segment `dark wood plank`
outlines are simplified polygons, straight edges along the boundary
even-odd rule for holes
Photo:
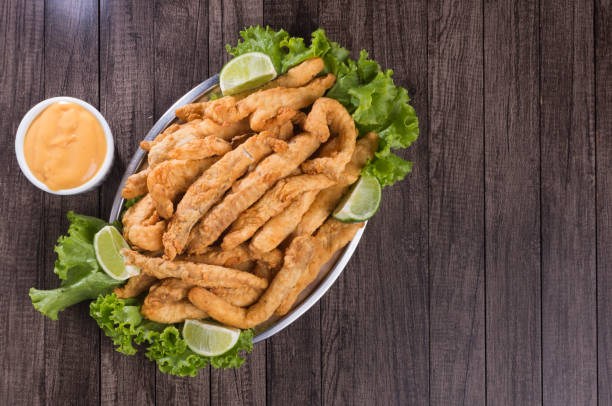
[[[73,1],[64,0],[45,3],[45,39],[44,43],[45,73],[45,98],[62,95],[78,97],[97,107],[99,102],[98,41],[98,1]],[[46,403],[61,403],[77,399],[85,403],[97,403],[99,399],[99,330],[94,320],[89,317],[88,303],[82,303],[61,313],[57,322],[45,320],[45,363]],[[99,216],[99,204],[98,189],[81,195],[65,197],[45,194],[41,214],[45,222],[38,266],[40,272],[44,274],[45,288],[56,288],[60,281],[52,271],[56,256],[53,249],[58,236],[65,233],[67,228],[66,211],[73,210],[78,213]]]
[[[486,2],[484,27],[485,107],[484,115],[485,127],[486,297],[486,314],[487,398],[497,405],[541,405],[541,398],[540,261],[540,235],[538,91],[538,2],[531,0],[516,2]]]
[[[156,120],[182,95],[209,76],[208,67],[208,48],[205,35],[208,31],[207,3],[194,0],[181,1],[156,1],[154,12],[154,55],[155,82],[154,86],[155,104],[154,115]],[[209,404],[210,396],[209,369],[203,369],[196,378],[187,378],[175,377],[156,371],[156,404],[191,404],[204,405]]]
[[[14,151],[14,139],[20,120],[30,107],[44,98],[44,69],[41,45],[44,41],[44,5],[42,1],[25,2],[19,1],[9,1],[0,3],[0,55],[4,56],[0,62],[0,134],[0,161],[2,168],[0,175],[0,215],[4,223],[0,230],[0,298],[0,323],[5,327],[0,337],[0,356],[2,366],[0,376],[0,403],[5,405],[24,404],[43,404],[45,397],[45,381],[44,358],[45,338],[43,317],[32,307],[28,294],[29,287],[43,287],[42,271],[37,273],[40,248],[40,231],[46,222],[40,211],[43,193],[28,182],[19,169]]]
[[[209,34],[208,38],[209,54],[208,66],[211,75],[218,73],[223,66],[231,57],[226,51],[225,46],[227,44],[235,45],[239,37],[239,31],[251,25],[263,25],[263,0],[209,0]]]
[[[612,68],[612,2],[602,0],[595,2],[595,55],[596,137],[596,172],[597,182],[596,186],[597,196],[597,295],[598,365],[598,401],[599,405],[612,404],[612,389],[609,384],[612,380],[612,318],[609,311],[612,307],[612,253],[609,248],[612,243],[612,136]]]
[[[406,87],[414,98],[420,121],[421,139],[403,156],[415,162],[413,173],[395,186],[385,189],[381,209],[368,225],[357,252],[336,284],[322,299],[321,312],[323,404],[427,404],[429,395],[428,308],[428,235],[427,88],[427,2],[409,3],[399,1],[338,3],[326,5],[320,16],[322,25],[330,37],[351,49],[355,57],[363,47],[385,68],[394,69],[396,84]],[[344,27],[356,27],[348,32]]]
[[[154,97],[153,40],[153,4],[149,2],[127,2],[116,0],[103,0],[100,4],[100,77],[101,83],[100,110],[109,123],[114,136],[116,154],[113,169],[103,186],[101,192],[101,215],[103,219],[108,217],[115,193],[127,164],[138,147],[138,143],[145,135],[153,124]],[[155,364],[146,359],[142,351],[134,356],[126,356],[115,351],[110,340],[101,333],[101,404],[153,404],[155,395]]]
[[[580,7],[569,1],[561,2],[544,0],[541,4],[540,26],[541,48],[541,164],[542,248],[542,327],[543,403],[547,405],[570,404],[584,405],[595,404],[597,388],[595,230],[595,186],[594,91],[593,14],[592,3],[583,3]]]
[[[307,404],[312,405],[320,404],[321,400],[320,325],[319,310],[321,306],[317,305],[311,309],[298,320],[285,330],[269,339],[265,343],[267,362],[266,378],[267,384],[267,405],[273,405]],[[298,2],[291,4],[281,1],[270,1],[266,0],[263,6],[264,12],[263,23],[277,29],[284,28],[292,35],[310,38],[311,30],[315,29],[317,18],[317,7],[316,2]]]
[[[239,31],[251,25],[261,25],[263,21],[263,0],[252,1],[246,0],[223,2],[215,0],[211,0],[209,6],[209,35],[208,40],[210,57],[208,63],[210,75],[217,73],[229,58],[225,48],[226,43],[235,44],[239,36]],[[216,405],[242,404],[247,405],[262,405],[266,403],[266,357],[265,344],[257,344],[248,356],[248,360],[240,369],[224,371],[218,370],[211,370],[211,404]]]
[[[462,1],[440,0],[429,4],[429,96],[430,206],[429,229],[430,277],[430,400],[433,405],[461,404],[478,405],[485,403],[484,247],[483,132],[483,47],[482,3],[477,1]]]

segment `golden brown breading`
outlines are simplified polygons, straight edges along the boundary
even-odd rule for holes
[[[153,201],[150,195],[147,195],[127,210],[123,216],[122,222],[123,224],[123,233],[125,238],[131,245],[147,251],[156,252],[163,249],[162,240],[162,236],[166,227],[166,221],[160,218],[157,212]]]
[[[302,218],[294,233],[295,236],[305,234],[309,235],[318,229],[334,210],[342,198],[347,192],[350,185],[356,182],[362,169],[373,156],[378,147],[378,137],[376,133],[370,132],[356,142],[355,150],[351,159],[340,176],[337,184],[319,192],[313,203]],[[328,142],[326,146],[332,143],[333,139]],[[325,155],[325,150],[321,152]]]
[[[150,169],[146,168],[128,177],[126,183],[122,192],[122,197],[128,199],[138,197],[145,195],[148,191],[147,186],[147,179]]]
[[[151,275],[159,279],[171,278],[178,278],[194,285],[206,287],[221,287],[238,288],[246,285],[259,289],[265,289],[268,285],[266,280],[255,276],[249,273],[230,268],[206,264],[195,263],[183,261],[168,261],[161,258],[148,257],[128,249],[124,249],[120,252],[126,257],[126,263],[130,265],[134,265],[140,268],[143,272]]]
[[[150,195],[154,202],[158,214],[165,219],[170,219],[174,211],[174,204],[178,196],[185,192],[194,181],[207,169],[215,163],[219,158],[208,158],[192,160],[184,160],[172,159],[161,163],[151,170],[147,179],[147,187]]]
[[[166,259],[172,259],[183,251],[189,240],[191,230],[198,221],[223,195],[240,176],[244,174],[251,164],[257,162],[273,151],[266,139],[281,136],[280,130],[266,131],[253,136],[233,150],[227,153],[223,157],[204,172],[188,189],[178,205],[166,232],[163,237],[163,243],[165,250]]]
[[[284,265],[271,282],[269,287],[262,295],[257,302],[246,309],[231,304],[205,289],[198,287],[191,289],[188,295],[190,301],[199,308],[207,313],[214,319],[227,325],[243,329],[251,328],[268,319],[295,285],[311,260],[314,250],[311,236],[303,236],[295,238],[288,248],[284,258]]]
[[[252,238],[249,247],[253,252],[268,252],[280,245],[295,229],[310,206],[318,194],[318,190],[311,190],[305,192],[288,206],[285,210],[281,212],[269,220]]]
[[[221,203],[214,207],[204,216],[202,220],[193,230],[190,237],[190,241],[189,252],[197,254],[204,248],[212,244],[230,224],[236,220],[241,213],[261,197],[276,181],[289,175],[309,156],[313,154],[320,145],[320,140],[315,135],[308,133],[302,133],[292,138],[289,142],[286,150],[271,155],[262,161],[253,171],[249,173],[223,199]]]
[[[337,100],[322,97],[314,102],[312,109],[304,124],[304,129],[317,135],[323,140],[329,139],[330,133],[330,129],[333,134],[337,134],[339,141],[338,150],[333,153],[331,157],[320,157],[303,163],[301,167],[304,172],[309,173],[323,173],[333,178],[338,178],[351,158],[354,151],[357,136],[357,132],[353,118],[344,107]]]
[[[128,279],[126,284],[120,287],[115,287],[114,292],[118,298],[125,299],[135,297],[139,295],[151,287],[158,279],[154,277],[145,273],[141,273]]]
[[[314,248],[313,261],[309,263],[307,271],[303,272],[298,281],[276,310],[274,314],[281,315],[286,314],[291,308],[298,296],[307,285],[314,281],[319,272],[320,268],[331,258],[334,253],[349,243],[355,235],[359,228],[363,227],[364,223],[343,223],[330,217],[317,232],[314,238]]]
[[[231,226],[229,232],[225,235],[222,245],[223,249],[227,250],[235,247],[248,239],[262,226],[271,218],[279,214],[296,199],[299,195],[312,190],[320,190],[330,186],[335,182],[323,175],[298,175],[279,180],[272,189],[268,190],[255,204],[241,214],[238,218]]]
[[[159,323],[170,324],[182,322],[188,319],[203,319],[209,316],[206,313],[199,309],[189,302],[186,298],[188,291],[194,286],[179,279],[169,278],[153,286],[150,290],[141,307],[141,313],[148,319]]]

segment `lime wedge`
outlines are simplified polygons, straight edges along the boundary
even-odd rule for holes
[[[223,95],[230,95],[258,87],[273,79],[277,76],[274,66],[270,58],[265,54],[258,52],[252,52],[234,58],[227,63],[222,69],[219,77],[220,85]]]
[[[226,327],[211,323],[203,322],[195,320],[186,320],[182,331],[183,337],[188,347],[196,353],[205,356],[214,356],[222,354],[231,349],[237,342],[241,331],[238,329]]]
[[[356,182],[348,193],[339,204],[333,214],[333,217],[344,222],[362,222],[372,217],[378,209],[381,199],[382,189],[376,177],[364,175]]]
[[[125,264],[125,258],[120,254],[120,250],[124,248],[129,248],[129,246],[116,228],[110,225],[104,227],[94,235],[94,248],[97,261],[105,272],[112,278],[118,280],[124,280],[141,272],[137,267]]]

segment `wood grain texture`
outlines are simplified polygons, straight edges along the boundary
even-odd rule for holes
[[[486,290],[486,317],[487,399],[497,405],[540,405],[542,399],[541,374],[540,327],[540,197],[539,172],[540,166],[539,147],[538,104],[530,101],[538,100],[538,1],[527,0],[518,2],[485,2],[484,16],[485,136]]]
[[[46,222],[39,209],[42,203],[43,193],[31,185],[19,169],[14,151],[14,137],[21,118],[31,106],[43,98],[44,62],[40,44],[44,42],[44,5],[42,1],[31,2],[27,5],[20,1],[9,1],[0,3],[0,54],[5,56],[0,61],[0,131],[0,162],[2,166],[0,177],[0,216],[3,220],[0,235],[0,322],[4,328],[0,338],[0,397],[0,404],[42,404],[45,398],[44,350],[45,346],[44,320],[30,303],[28,291],[31,286],[43,287],[43,274],[37,272],[40,253],[47,250],[42,245],[40,233]]]
[[[205,40],[208,29],[207,3],[194,0],[160,1],[155,2],[153,21],[154,29],[154,66],[155,72],[154,95],[154,116],[156,121],[180,97],[196,85],[208,77],[208,48]],[[157,404],[205,405],[210,403],[210,368],[200,371],[196,378],[189,379],[167,375],[156,371],[155,399]]]
[[[427,158],[427,74],[418,67],[428,64],[426,50],[417,45],[427,40],[427,7],[425,1],[409,5],[399,2],[340,2],[325,5],[325,15],[321,14],[321,24],[331,38],[352,50],[356,57],[360,49],[365,49],[386,68],[394,67],[396,83],[411,90],[419,113],[421,137],[411,149],[412,155],[404,157],[416,160],[413,173],[404,181],[384,191],[384,198],[378,215],[370,221],[357,252],[338,281],[322,299],[321,314],[323,404],[427,404],[429,391],[427,246],[428,190]],[[394,239],[383,238],[390,226],[410,231]],[[366,29],[353,32],[341,29],[351,25],[351,21],[359,21]],[[408,37],[412,40],[397,42],[401,35]],[[394,253],[393,255],[378,255],[383,252]],[[393,309],[388,308],[389,302],[394,304]]]
[[[612,2],[605,0],[595,2],[595,72],[596,138],[596,177],[597,205],[596,209],[597,229],[597,290],[598,372],[598,401],[600,405],[612,404],[612,389],[610,385],[612,381],[612,323],[609,310],[612,309],[612,253],[609,248],[612,241],[612,84]]]
[[[429,234],[430,288],[430,400],[433,405],[461,404],[480,405],[485,403],[484,276],[483,120],[483,98],[482,11],[480,2],[437,1],[429,4],[429,165],[430,193]]]
[[[101,218],[108,218],[112,201],[126,166],[138,147],[138,141],[143,138],[153,124],[154,93],[153,40],[153,2],[127,2],[116,0],[100,1],[100,89],[100,110],[109,123],[115,140],[115,163],[108,179],[101,188]],[[155,364],[146,359],[142,351],[134,356],[127,356],[114,350],[111,340],[101,333],[100,404],[152,404],[155,399]]]
[[[569,404],[584,405],[595,405],[597,387],[595,265],[595,195],[594,92],[593,13],[592,4],[586,3],[579,6],[571,2],[546,1],[541,2],[540,26],[541,32],[541,114],[542,296],[542,337],[543,403],[547,405]]]
[[[226,51],[225,46],[229,44],[235,45],[240,37],[239,31],[251,25],[263,25],[263,0],[209,0],[209,34],[208,38],[209,52],[209,56],[208,65],[211,75],[218,73],[223,66],[231,57]]]
[[[430,215],[429,219],[430,287],[430,400],[433,405],[461,404],[480,405],[485,403],[484,247],[483,108],[482,2],[462,2],[441,0],[429,3],[429,129]]]
[[[321,404],[322,385],[321,368],[321,344],[320,305],[315,305],[289,328],[269,339],[260,348],[265,346],[266,352],[266,399],[268,405],[279,405],[302,404],[317,405]],[[289,26],[293,27],[291,34],[309,39],[311,29],[316,23],[318,19],[316,2],[304,2],[292,5],[282,1],[270,1],[266,0],[263,5],[265,12],[263,18],[263,24],[278,28]]]
[[[73,96],[84,100],[96,107],[99,105],[98,15],[98,2],[93,0],[83,1],[60,0],[45,3],[44,80],[45,97],[62,96]],[[62,403],[69,399],[78,399],[85,403],[99,402],[99,354],[100,332],[95,322],[89,315],[89,303],[82,303],[62,312],[59,317],[60,323],[45,319],[45,387],[47,403]],[[99,216],[99,191],[95,190],[81,195],[63,197],[45,194],[41,214],[45,224],[39,260],[38,269],[44,276],[44,287],[48,289],[57,287],[60,281],[52,271],[56,255],[52,250],[57,238],[66,231],[68,225],[66,214],[70,209],[78,213]]]
[[[407,150],[398,154],[413,162],[412,172],[404,180],[385,190],[377,221],[368,224],[368,232],[371,236],[372,247],[361,252],[367,253],[371,249],[386,254],[378,255],[375,261],[361,263],[360,270],[361,285],[367,286],[375,269],[380,270],[380,277],[375,279],[377,295],[368,295],[364,307],[376,316],[367,318],[366,330],[376,331],[375,341],[385,357],[391,360],[390,364],[377,359],[378,369],[385,370],[385,365],[392,365],[391,370],[377,378],[375,385],[388,379],[390,388],[383,403],[424,405],[429,403],[429,274],[428,229],[429,208],[428,195],[429,184],[428,161],[428,74],[423,67],[427,65],[427,48],[421,45],[427,43],[427,1],[406,2],[398,1],[374,2],[372,14],[373,27],[372,44],[372,58],[380,62],[384,69],[393,69],[395,84],[407,88],[419,119],[420,138]],[[406,230],[399,238],[377,238],[388,234],[394,228]],[[404,315],[400,317],[388,308],[391,302],[393,309],[403,309]],[[378,330],[382,318],[387,323],[383,330]],[[368,386],[371,378],[366,377],[360,385]],[[399,349],[397,337],[402,337],[400,345],[404,348]],[[361,361],[356,363],[355,368],[365,363]]]

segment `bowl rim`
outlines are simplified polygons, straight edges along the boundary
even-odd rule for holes
[[[110,171],[114,157],[114,141],[111,129],[106,120],[98,110],[90,104],[80,99],[67,96],[58,96],[43,100],[32,107],[23,117],[17,129],[15,141],[15,150],[17,161],[22,172],[31,183],[38,188],[48,193],[56,195],[72,195],[82,193],[90,190],[99,185]],[[102,127],[106,143],[106,154],[103,163],[97,172],[90,180],[79,186],[68,189],[52,190],[46,185],[34,176],[26,161],[24,151],[24,143],[26,134],[33,120],[39,116],[43,110],[55,102],[71,102],[80,105],[92,114]]]
[[[367,225],[367,220],[346,247],[335,253],[331,260],[323,266],[328,269],[327,273],[321,275],[299,296],[291,310],[285,315],[280,317],[276,320],[266,322],[254,328],[254,336],[252,342],[257,343],[271,337],[287,327],[298,319],[320,300],[323,295],[328,291],[343,271],[355,251]],[[176,119],[174,111],[179,107],[194,102],[218,88],[218,74],[209,78],[195,87],[180,98],[157,120],[143,140],[152,140],[162,131]],[[135,152],[126,168],[125,172],[117,189],[109,217],[109,224],[119,219],[125,199],[121,196],[121,192],[128,177],[136,172],[141,166],[147,153],[139,147]]]

